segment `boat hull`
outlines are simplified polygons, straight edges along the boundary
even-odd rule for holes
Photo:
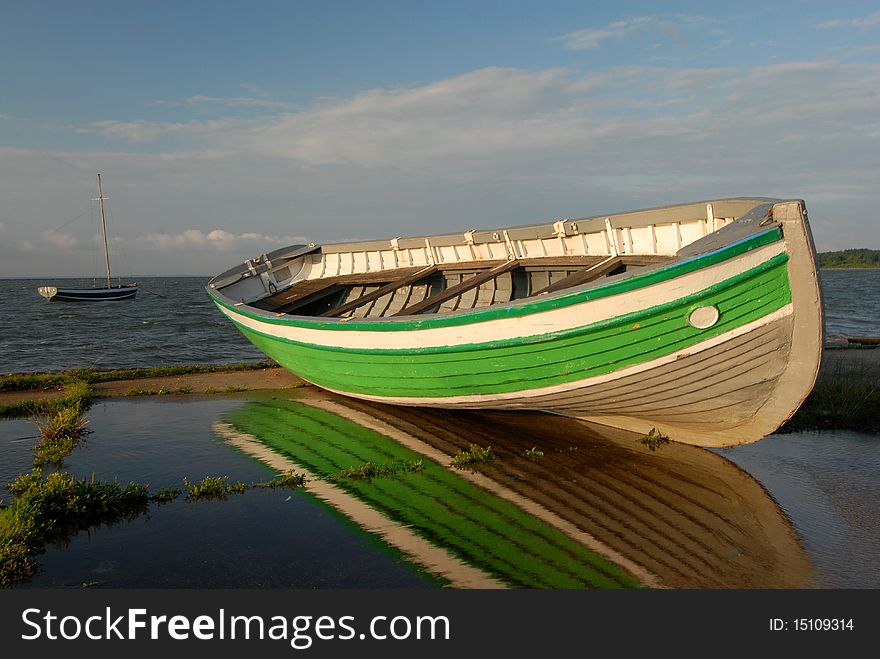
[[[135,298],[138,288],[134,286],[130,286],[107,288],[87,288],[83,289],[61,288],[49,286],[37,288],[38,293],[50,301],[84,302],[95,301],[115,301]]]
[[[580,417],[611,426],[648,433],[653,427],[676,441],[706,446],[726,446],[756,441],[777,429],[797,409],[813,386],[821,352],[821,305],[811,243],[802,204],[795,202],[774,206],[774,217],[782,224],[718,249],[622,281],[511,305],[498,305],[474,312],[384,320],[333,322],[309,318],[276,318],[214,298],[220,308],[259,349],[304,379],[334,392],[369,400],[402,405],[455,408],[534,409]]]

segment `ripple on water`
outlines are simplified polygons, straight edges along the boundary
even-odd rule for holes
[[[801,535],[805,548],[817,567],[822,585],[835,588],[880,588],[880,496],[876,475],[880,472],[880,437],[849,431],[823,431],[772,435],[756,443],[717,451],[743,468],[764,485],[790,517]]]

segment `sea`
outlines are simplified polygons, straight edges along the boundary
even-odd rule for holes
[[[211,364],[259,361],[265,357],[244,338],[213,304],[205,290],[209,277],[147,277],[139,279],[140,289],[133,300],[101,303],[49,303],[36,292],[37,287],[50,282],[33,279],[0,279],[0,298],[3,302],[0,317],[0,373],[31,372],[53,372],[75,368],[109,369],[169,365]],[[880,270],[823,270],[820,275],[823,289],[827,335],[880,336]],[[52,280],[52,285],[81,286],[81,280]]]
[[[130,300],[94,303],[48,302],[37,293],[37,287],[49,283],[45,280],[19,279],[0,280],[0,297],[3,301],[3,311],[0,317],[0,373],[33,372],[53,372],[76,368],[111,369],[167,365],[213,364],[258,361],[266,357],[250,344],[213,304],[205,289],[210,277],[146,277],[138,279],[140,286],[136,297]],[[82,280],[51,280],[51,285],[80,287]]]

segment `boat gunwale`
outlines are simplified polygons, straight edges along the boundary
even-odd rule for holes
[[[723,262],[752,250],[784,239],[781,227],[775,224],[765,230],[708,252],[665,263],[646,266],[622,280],[604,282],[591,286],[579,286],[539,296],[531,296],[505,303],[461,311],[393,317],[333,318],[287,314],[279,315],[247,304],[233,303],[230,298],[210,287],[210,281],[206,289],[217,305],[235,313],[267,324],[336,331],[383,331],[416,330],[463,325],[504,318],[522,317],[537,313],[566,307],[671,280],[703,268]]]
[[[519,232],[536,232],[545,237],[559,236],[553,226],[558,222],[577,225],[608,220],[614,228],[638,227],[649,223],[646,218],[640,221],[637,217],[670,211],[704,207],[708,204],[736,204],[751,203],[751,207],[742,213],[743,216],[762,206],[771,207],[776,204],[803,200],[771,197],[729,197],[658,206],[620,212],[572,218],[564,218],[554,221],[488,229],[475,229],[464,232],[441,234],[426,236],[412,236],[329,243],[320,245],[310,243],[301,247],[314,249],[331,250],[327,253],[338,253],[343,247],[347,250],[352,248],[374,250],[394,240],[407,244],[412,242],[414,246],[423,246],[425,238],[431,239],[433,245],[443,245],[446,241],[454,239],[459,242],[463,234],[473,232],[475,241],[481,237],[491,237],[506,231],[513,240]],[[269,257],[288,250],[293,246],[288,246],[269,253]],[[626,225],[619,225],[618,221],[627,220]]]

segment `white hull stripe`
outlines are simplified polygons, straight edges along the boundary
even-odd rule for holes
[[[424,348],[507,340],[568,330],[649,308],[666,301],[671,301],[695,294],[763,263],[786,251],[784,242],[778,241],[753,250],[734,259],[717,264],[680,277],[616,295],[569,306],[519,317],[498,319],[465,325],[412,330],[364,331],[334,331],[289,326],[263,322],[218,305],[222,312],[234,322],[265,335],[272,336],[303,344],[354,349],[414,350]]]
[[[700,343],[653,360],[583,380],[571,382],[540,388],[493,394],[484,394],[442,397],[388,397],[360,394],[335,389],[323,388],[336,393],[378,402],[405,405],[435,405],[448,406],[507,401],[524,402],[532,398],[562,393],[598,385],[636,374],[674,362],[679,359],[710,349],[769,324],[787,317],[793,315],[793,306],[789,304],[761,318]]]

